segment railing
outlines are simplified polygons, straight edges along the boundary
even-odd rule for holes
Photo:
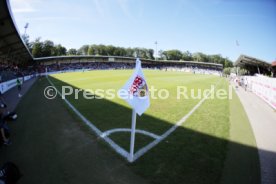
[[[276,109],[276,80],[275,78],[271,78],[260,75],[256,76],[246,76],[245,79],[246,80],[248,81],[248,85],[252,92],[254,93],[261,98],[266,102],[272,107],[275,109]]]
[[[6,92],[17,85],[17,79],[13,79],[8,81],[0,83],[0,90],[1,94],[5,93]],[[19,77],[19,79],[21,82],[21,83],[30,79],[34,76],[32,75],[28,75],[30,76]]]

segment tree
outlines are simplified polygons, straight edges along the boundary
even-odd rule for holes
[[[228,67],[223,69],[223,73],[226,75],[230,75],[231,71],[231,69],[232,68]]]
[[[58,56],[66,55],[67,49],[61,45],[59,43],[56,47],[55,45],[55,55]]]
[[[165,51],[162,53],[166,58],[168,60],[180,60],[182,57],[182,52],[178,50],[167,50],[169,51]]]
[[[137,56],[141,58],[148,59],[154,59],[154,49],[140,48],[139,47],[131,48],[118,47],[111,45],[102,45],[104,44],[96,45],[97,44],[89,45],[85,45],[81,46],[78,50],[72,48],[68,50],[60,44],[56,45],[50,40],[45,40],[43,43],[38,37],[34,42],[29,43],[29,37],[27,36],[23,38],[23,35],[22,37],[29,46],[34,57],[38,57],[57,56],[66,55],[66,53],[69,55],[91,55],[114,56],[133,57]],[[174,60],[195,61],[217,63],[222,64],[224,68],[233,67],[232,61],[227,58],[222,57],[220,54],[211,55],[207,55],[203,53],[199,52],[193,53],[193,54],[188,51],[182,52],[176,49],[169,50],[163,51],[164,50],[159,50],[158,54],[162,60]]]
[[[102,55],[103,56],[107,55],[106,48],[106,46],[102,44],[98,45],[97,46],[98,55]]]
[[[167,60],[167,59],[166,55],[165,55],[163,50],[159,50],[158,53],[159,57],[160,55],[161,60]]]
[[[73,48],[70,48],[67,53],[67,55],[77,55],[77,50]]]
[[[34,42],[32,42],[32,55],[35,57],[43,57],[43,53],[42,48],[43,50],[43,43],[39,40],[42,38],[36,38]]]
[[[233,62],[231,61],[227,58],[225,58],[224,63],[224,67],[233,67]]]
[[[203,62],[210,62],[210,60],[209,60],[207,55],[200,52],[197,52],[193,54],[192,57],[194,61]]]
[[[89,45],[84,45],[78,49],[79,56],[80,55],[88,55]]]
[[[209,55],[209,59],[210,61],[208,62],[219,63],[221,64],[224,63],[224,58],[222,58],[222,56],[217,54],[215,55]]]
[[[238,70],[239,75],[245,75],[249,74],[249,71],[243,68],[239,69],[241,70]]]
[[[154,59],[154,50],[152,49],[148,49],[147,54],[147,58],[150,59]]]
[[[107,47],[106,45],[106,49],[105,47],[107,55],[111,56],[115,55],[114,54],[115,49],[117,48],[112,45],[108,45]]]
[[[43,53],[43,57],[51,56],[55,54],[54,46],[54,42],[50,40],[45,40],[43,43],[42,51]]]
[[[185,52],[183,52],[182,55],[182,60],[187,61],[192,61],[193,60],[192,55],[193,54],[188,51]]]
[[[143,48],[136,48],[136,52],[137,50],[139,54],[138,53],[138,57],[143,58],[147,58],[147,50]]]
[[[31,51],[32,45],[29,41],[29,35],[28,34],[24,34],[21,36],[23,41],[29,50]]]
[[[249,71],[243,68],[238,67],[234,67],[230,68],[229,66],[230,70],[230,73],[234,73],[240,75],[245,75],[249,73]],[[225,69],[227,69],[226,67]]]
[[[134,55],[134,50],[131,48],[127,48],[126,51],[126,56],[129,57],[133,57]]]

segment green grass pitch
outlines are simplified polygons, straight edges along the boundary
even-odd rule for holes
[[[234,91],[232,100],[224,99],[208,99],[179,127],[175,131],[133,163],[129,163],[115,152],[111,147],[94,134],[68,107],[59,97],[53,100],[46,99],[43,94],[44,88],[50,85],[46,79],[42,78],[38,80],[32,88],[19,104],[17,112],[25,115],[18,119],[18,123],[11,126],[15,132],[13,148],[2,156],[0,160],[14,159],[24,171],[23,183],[117,183],[158,183],[162,184],[197,183],[259,183],[260,179],[259,170],[259,164],[255,140],[249,122],[239,101]],[[137,116],[137,129],[148,131],[157,135],[161,135],[165,132],[184,116],[198,103],[201,99],[176,99],[176,86],[184,86],[190,89],[209,89],[211,85],[216,85],[216,90],[221,89],[228,91],[229,84],[224,78],[208,75],[201,75],[179,72],[170,72],[150,70],[143,70],[149,87],[153,86],[158,89],[167,89],[170,94],[169,99],[151,99],[151,106],[141,117]],[[131,128],[131,109],[125,101],[119,98],[109,99],[95,99],[87,100],[82,97],[82,92],[79,92],[79,99],[74,99],[74,95],[67,96],[68,101],[101,131],[105,131],[117,128]],[[62,86],[69,85],[77,89],[116,89],[120,89],[128,79],[133,71],[129,70],[107,70],[86,72],[57,74],[48,77],[60,91]],[[130,132],[118,132],[110,135],[111,139],[127,151],[129,151]],[[135,152],[152,142],[153,138],[140,134],[136,134]],[[235,132],[231,133],[234,127]]]
[[[185,172],[185,169],[196,170],[191,176],[200,175],[204,178],[205,177],[217,182],[221,179],[221,174],[227,153],[227,143],[230,138],[230,124],[229,115],[230,115],[229,104],[230,100],[226,99],[215,99],[208,99],[188,120],[171,135],[165,139],[162,143],[145,154],[137,163],[146,163],[150,161],[160,166],[158,167],[163,176],[162,170],[176,170],[177,176],[180,172]],[[213,84],[217,89],[223,89],[228,92],[228,83],[220,77],[208,75],[196,75],[189,73],[157,71],[146,70],[145,73],[149,87],[153,86],[158,89],[165,89],[169,91],[170,96],[166,99],[151,99],[151,105],[144,115],[137,118],[137,129],[145,130],[154,134],[161,135],[191,110],[201,99],[183,98],[177,99],[177,86],[186,86],[189,98],[192,88],[195,92],[195,97],[198,90],[209,89]],[[73,95],[68,97],[69,101],[86,117],[97,127],[102,131],[105,131],[116,128],[131,128],[131,109],[124,100],[118,98],[110,99],[100,99],[89,100],[81,98],[81,92],[77,101]],[[53,81],[57,87],[68,84],[78,89],[93,89],[91,90],[101,89],[105,90],[112,89],[119,90],[128,79],[132,72],[127,70],[122,71],[99,71],[84,73],[74,73],[52,75]],[[129,151],[130,137],[130,133],[125,132],[110,134],[110,138],[127,151]],[[144,135],[136,134],[135,151],[136,151],[150,143],[154,139]],[[139,164],[133,166],[136,170],[146,172],[152,173],[157,167],[140,167]],[[157,183],[172,183],[171,176],[156,177]],[[199,181],[192,177],[186,181]],[[171,166],[168,168],[161,168],[164,166]],[[174,178],[181,178],[179,175]]]
[[[222,79],[218,77],[209,75],[201,75],[187,74],[180,72],[178,72],[145,71],[149,88],[153,85],[157,90],[166,89],[169,93],[169,97],[165,99],[158,98],[156,94],[157,99],[151,99],[151,105],[144,115],[137,118],[137,129],[146,130],[146,131],[160,135],[171,127],[194,107],[200,100],[200,98],[196,99],[189,98],[188,99],[181,95],[177,100],[177,86],[182,86],[188,88],[187,93],[190,93],[190,89],[194,89],[196,98],[198,89],[202,90],[211,88],[211,85],[215,85]],[[72,95],[67,97],[72,104],[97,127],[102,131],[105,131],[116,128],[131,128],[131,109],[125,101],[117,97],[113,99],[84,99],[82,92],[78,92],[78,99],[75,99],[75,93]],[[61,86],[69,85],[75,88],[84,90],[87,89],[94,91],[98,89],[106,90],[110,89],[119,90],[129,78],[132,72],[133,71],[95,71],[97,72],[61,74],[53,75],[54,79],[51,79],[61,92]],[[211,134],[217,134],[222,137],[227,137],[229,127],[227,124],[228,120],[227,113],[228,100],[217,100],[215,99],[211,102],[219,106],[215,106],[207,112],[208,118],[213,117],[221,128],[211,132],[207,129],[203,128],[199,129],[202,133]],[[129,133],[116,133],[111,135],[114,140],[120,145],[127,150],[129,149]],[[151,138],[137,133],[136,150],[149,142]],[[227,90],[227,85],[222,80],[218,87]],[[210,116],[210,113],[217,115],[215,116]],[[206,119],[206,124],[200,126],[208,126]],[[161,93],[162,97],[166,96]],[[186,96],[190,97],[191,93]],[[225,131],[224,133],[217,131]]]

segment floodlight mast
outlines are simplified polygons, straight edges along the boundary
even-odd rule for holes
[[[236,44],[238,51],[241,57],[240,47],[240,44],[238,40],[236,40]],[[236,75],[239,76],[238,66],[236,66]]]
[[[26,23],[24,27],[25,31],[24,30],[24,35],[26,38],[26,31],[29,25],[29,23]]]
[[[156,47],[155,60],[157,60],[157,54],[158,56],[157,51],[157,46],[158,42],[156,41],[155,40]]]

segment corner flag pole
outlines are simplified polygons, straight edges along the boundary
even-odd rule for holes
[[[130,150],[129,161],[132,162],[133,162],[134,158],[134,153],[135,137],[136,121],[136,112],[134,108],[132,111],[132,124],[131,135]]]
[[[146,80],[142,71],[141,62],[138,57],[136,60],[136,64],[134,72],[127,82],[126,83],[122,88],[122,90],[129,92],[128,93],[124,95],[120,94],[120,97],[126,101],[132,108],[132,115],[131,128],[130,147],[128,155],[127,153],[127,158],[129,162],[133,162],[135,159],[134,150],[135,146],[136,120],[136,113],[140,116],[148,109],[150,105],[150,101],[148,93],[148,89],[147,85]],[[143,92],[145,93],[140,93]]]

